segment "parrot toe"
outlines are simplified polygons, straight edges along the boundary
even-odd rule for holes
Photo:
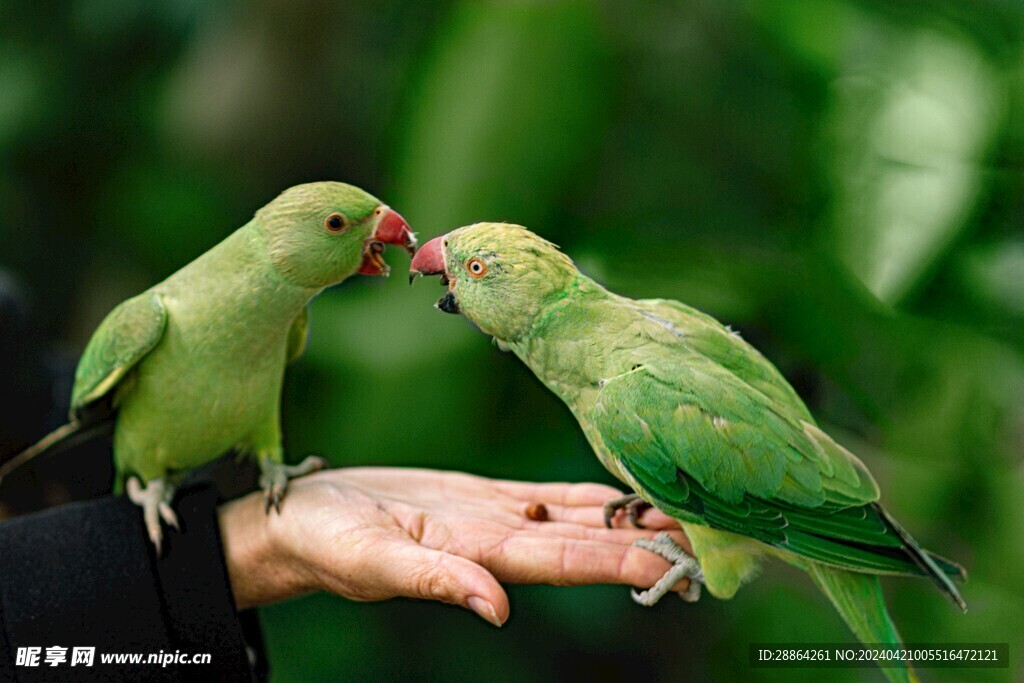
[[[679,597],[684,601],[690,603],[698,602],[701,596],[702,584],[695,579],[691,578],[689,586],[686,591],[679,593]]]
[[[624,496],[606,501],[603,507],[604,519],[607,528],[613,528],[613,520],[617,513],[621,509],[625,509],[629,520],[635,528],[643,529],[646,527],[638,520],[643,512],[651,506],[650,504],[637,494],[630,494]]]
[[[300,477],[326,468],[328,464],[324,458],[310,455],[306,457],[302,462],[294,466],[290,466],[286,468],[289,479]]]
[[[639,498],[626,505],[627,516],[633,526],[639,529],[646,529],[645,525],[639,521],[639,517],[643,514],[643,512],[650,508],[651,504],[641,498]]]
[[[684,601],[695,602],[700,598],[703,573],[697,560],[674,541],[669,534],[662,532],[653,539],[638,539],[632,544],[656,554],[674,565],[649,589],[639,592],[634,589],[631,594],[634,601],[644,606],[652,606],[671,590],[676,583],[683,578],[690,578],[689,588],[680,596]]]
[[[181,531],[180,525],[176,514],[171,506],[165,502],[160,502],[158,508],[160,516],[166,524],[172,527],[177,531]]]
[[[280,501],[283,496],[284,488],[281,486],[273,486],[265,491],[265,513],[269,515],[272,507],[280,515]]]
[[[142,508],[143,518],[149,539],[153,543],[157,557],[161,557],[163,534],[161,524],[161,519],[176,530],[180,531],[180,527],[177,517],[170,504],[173,499],[175,487],[162,478],[153,479],[144,487],[138,477],[131,477],[128,481],[126,487],[129,499],[135,504]]]
[[[269,515],[272,506],[279,515],[281,511],[280,506],[290,479],[298,478],[325,468],[328,464],[326,460],[317,456],[308,456],[300,464],[289,466],[266,457],[260,459],[260,485],[264,492],[265,498],[265,512]]]

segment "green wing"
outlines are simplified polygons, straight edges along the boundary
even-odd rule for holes
[[[604,443],[634,479],[643,495],[663,510],[682,519],[747,536],[808,558],[843,568],[882,573],[923,573],[904,549],[905,543],[877,505],[879,489],[863,464],[795,410],[779,402],[684,343],[673,348],[671,357],[658,357],[606,382],[587,418]]]
[[[146,292],[120,304],[104,319],[88,343],[77,368],[72,392],[71,411],[72,420],[76,420],[84,408],[109,395],[122,381],[132,368],[154,348],[163,336],[167,321],[167,312],[158,294],[151,292]]]
[[[711,316],[677,301],[665,299],[647,299],[633,302],[651,319],[670,325],[684,335],[687,346],[717,363],[805,421],[815,423],[802,400],[774,365],[755,348],[743,340],[738,333],[723,325]]]
[[[287,343],[287,347],[286,362],[289,364],[294,362],[302,356],[306,348],[308,337],[309,313],[308,306],[302,308],[302,310],[297,316],[289,329]]]

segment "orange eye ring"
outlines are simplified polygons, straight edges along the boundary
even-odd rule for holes
[[[326,217],[324,221],[324,225],[325,229],[332,233],[341,233],[347,226],[347,222],[345,218],[341,213],[335,212]]]
[[[473,278],[478,279],[482,278],[487,272],[487,266],[480,258],[471,258],[466,265],[466,269]]]

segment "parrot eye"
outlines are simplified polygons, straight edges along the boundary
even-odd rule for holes
[[[345,217],[339,213],[333,213],[325,219],[324,224],[325,227],[329,232],[336,233],[340,232],[345,229],[346,225]]]
[[[483,261],[478,258],[474,258],[467,262],[467,269],[473,278],[479,279],[484,276],[487,270],[487,268]]]

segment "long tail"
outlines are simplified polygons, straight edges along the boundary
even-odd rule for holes
[[[812,562],[809,572],[817,585],[829,598],[846,623],[862,643],[881,643],[898,645],[903,642],[886,609],[878,577],[874,575],[844,570]],[[915,683],[919,680],[914,670],[908,666],[904,668],[882,668],[883,673],[891,683]]]
[[[886,511],[880,505],[874,504],[875,509],[903,541],[905,550],[925,573],[963,612],[967,612],[967,606],[959,591],[950,578],[950,573],[962,581],[966,580],[966,571],[957,564],[923,549],[911,535]]]
[[[58,450],[69,447],[82,440],[107,431],[112,427],[112,422],[104,421],[86,425],[77,421],[72,421],[52,431],[35,444],[26,449],[9,460],[0,465],[0,482],[14,470],[31,460],[49,451]]]

